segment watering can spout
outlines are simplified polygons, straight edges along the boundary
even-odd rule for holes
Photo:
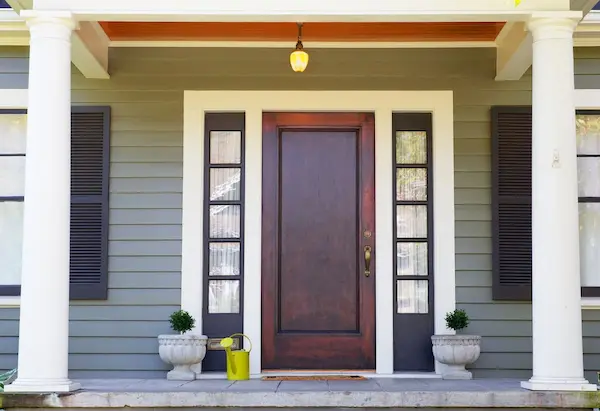
[[[237,372],[237,368],[232,354],[231,347],[233,344],[233,338],[229,337],[227,337],[222,339],[220,343],[222,347],[224,347],[226,354],[228,367],[228,369],[230,364],[233,373],[236,374]]]
[[[252,348],[251,342],[248,336],[240,333],[237,333],[225,338],[220,341],[220,345],[224,348],[226,354],[227,372],[227,378],[230,380],[249,380],[249,355]],[[247,350],[239,349],[241,350],[232,350],[231,348],[234,342],[233,337],[235,336],[241,336],[246,338],[250,344],[250,348]]]

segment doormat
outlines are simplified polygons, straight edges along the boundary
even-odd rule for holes
[[[318,381],[337,380],[364,380],[367,378],[363,376],[353,375],[312,375],[302,376],[296,375],[298,376],[266,376],[262,377],[262,381],[303,381],[314,380]]]

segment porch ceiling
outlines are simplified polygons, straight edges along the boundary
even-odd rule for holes
[[[440,42],[463,41],[494,41],[504,26],[506,22],[454,22],[422,23],[390,22],[370,23],[314,22],[304,24],[302,36],[303,41],[348,42],[421,42],[433,41]],[[220,22],[105,22],[99,22],[111,41],[282,41],[295,41],[297,34],[297,25],[289,22],[252,22],[242,23]]]

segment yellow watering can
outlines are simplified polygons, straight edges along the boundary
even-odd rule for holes
[[[225,338],[220,341],[220,345],[225,348],[227,363],[227,380],[248,380],[250,376],[249,367],[249,355],[252,348],[252,344],[249,337],[241,333],[237,333]],[[232,351],[231,348],[234,342],[232,336],[241,336],[246,338],[250,344],[250,348],[246,350],[241,349]]]

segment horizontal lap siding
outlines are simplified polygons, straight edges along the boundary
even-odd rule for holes
[[[70,365],[72,377],[164,377],[167,367],[158,357],[156,335],[169,332],[168,315],[180,306],[182,162],[182,130],[183,94],[181,90],[160,90],[129,93],[127,87],[119,91],[107,86],[108,82],[86,81],[77,70],[73,69],[73,104],[112,106],[111,161],[110,167],[109,296],[107,301],[73,301],[70,313]],[[0,309],[0,337],[0,364],[0,369],[15,367],[18,341],[18,309]],[[0,88],[23,88],[27,86],[27,49],[0,49],[0,56],[10,55],[10,59],[0,58]]]
[[[126,86],[118,90],[110,86],[110,81],[87,80],[74,69],[72,84],[73,104],[110,105],[112,110],[111,150],[110,154],[109,301],[79,302],[71,310],[70,335],[71,343],[70,369],[73,377],[164,377],[167,367],[157,355],[157,334],[169,333],[168,316],[180,305],[182,164],[183,142],[183,94],[181,90],[153,90],[151,84],[140,92]]]
[[[77,302],[71,309],[71,367],[73,376],[112,377],[163,377],[166,369],[156,354],[156,335],[168,330],[167,316],[180,302],[180,276],[183,89],[196,89],[401,90],[455,90],[455,110],[456,293],[459,307],[467,309],[473,319],[469,331],[483,335],[483,354],[473,368],[477,376],[528,378],[531,371],[531,306],[526,303],[492,303],[491,296],[491,171],[490,106],[495,105],[531,105],[531,74],[516,82],[494,82],[495,52],[487,49],[453,50],[312,50],[309,68],[301,75],[291,72],[288,61],[289,49],[111,49],[111,81],[86,79],[73,70],[73,102],[95,105],[110,104],[113,111],[111,162],[109,301]],[[27,49],[0,49],[0,77],[0,87],[27,87]],[[16,365],[18,310],[0,308],[0,356],[0,369]],[[584,317],[586,368],[591,372],[600,367],[600,320],[600,315],[586,311]],[[592,83],[600,67],[588,48],[586,58],[578,60],[577,85]]]

